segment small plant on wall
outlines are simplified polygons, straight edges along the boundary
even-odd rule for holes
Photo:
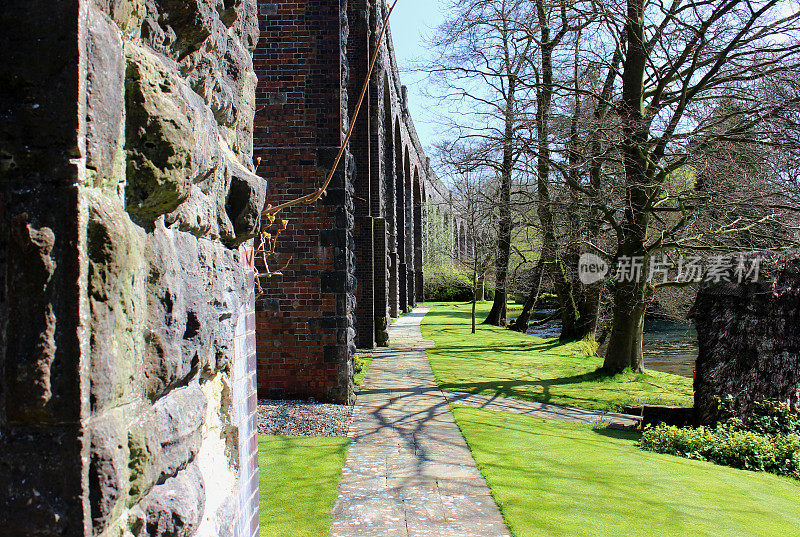
[[[260,297],[264,291],[261,284],[261,277],[269,278],[282,275],[282,271],[292,262],[293,258],[291,258],[282,265],[278,269],[274,270],[270,268],[273,260],[276,256],[275,252],[278,240],[282,232],[288,228],[289,221],[285,219],[277,220],[275,215],[267,213],[267,219],[268,223],[265,228],[261,231],[256,240],[255,258],[260,261],[258,273],[255,279],[256,296]],[[272,206],[268,204],[265,211],[270,211]]]
[[[268,203],[262,213],[262,217],[266,218],[266,225],[256,238],[256,246],[252,254],[252,260],[258,260],[255,280],[256,296],[259,297],[264,294],[264,289],[261,284],[262,277],[269,278],[282,275],[282,271],[286,269],[294,258],[291,258],[276,270],[270,269],[270,264],[276,257],[276,248],[280,234],[288,229],[289,221],[284,219],[278,220],[276,215],[283,210],[301,204],[310,205],[326,195],[326,191],[331,182],[353,132],[359,112],[361,108],[380,49],[380,44],[385,34],[390,16],[398,0],[394,0],[384,18],[382,27],[360,95],[352,117],[348,131],[331,168],[324,182],[316,191],[276,206]],[[256,161],[255,169],[257,174],[261,160],[260,156]]]

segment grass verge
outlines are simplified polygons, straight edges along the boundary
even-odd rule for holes
[[[456,391],[514,397],[543,402],[602,410],[616,410],[627,404],[658,404],[692,406],[692,379],[649,370],[641,375],[629,371],[611,376],[601,373],[602,358],[586,355],[587,344],[583,342],[561,344],[555,339],[543,339],[501,328],[479,324],[475,335],[470,332],[470,304],[446,303],[435,306],[422,321],[422,336],[435,341],[436,347],[427,351],[434,375],[440,388]],[[481,322],[489,311],[491,302],[477,304],[477,322]]]
[[[511,530],[516,537],[544,536],[595,537],[613,536],[708,537],[741,536],[780,537],[797,534],[800,527],[800,484],[792,479],[717,466],[710,463],[645,452],[634,446],[639,433],[590,428],[584,425],[533,418],[454,405],[451,410]]]
[[[259,435],[259,482],[260,536],[265,537],[322,537],[328,535],[332,519],[332,509],[338,494],[338,486],[349,443],[348,438],[324,437],[299,437]]]
[[[355,361],[355,372],[354,379],[355,385],[359,386],[363,385],[364,380],[367,372],[371,364],[373,358],[370,356],[356,356]]]

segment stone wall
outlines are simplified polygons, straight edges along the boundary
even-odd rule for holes
[[[695,418],[702,424],[711,424],[717,419],[717,397],[732,395],[743,414],[752,402],[767,399],[782,399],[797,407],[800,403],[800,275],[800,250],[781,254],[767,254],[761,264],[758,282],[741,283],[721,282],[704,286],[700,290],[690,316],[698,331],[699,353],[696,365],[695,392]]]
[[[5,52],[0,71],[0,347],[0,530],[4,535],[75,536],[249,536],[257,534],[257,467],[255,463],[254,304],[252,274],[243,252],[257,227],[267,184],[253,173],[252,154],[255,77],[250,56],[260,37],[253,0],[8,0],[0,12],[0,47]]]

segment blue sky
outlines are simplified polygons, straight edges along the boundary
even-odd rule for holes
[[[424,81],[424,74],[411,72],[414,60],[424,60],[431,57],[425,46],[425,36],[430,35],[442,21],[444,17],[443,11],[446,2],[435,0],[399,0],[390,20],[390,25],[396,56],[400,69],[401,82],[408,87],[409,109],[421,142],[425,148],[429,148],[437,139],[437,127],[429,110],[435,105],[423,96],[420,90]]]

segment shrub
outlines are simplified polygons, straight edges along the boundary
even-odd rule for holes
[[[587,356],[596,356],[599,348],[599,345],[592,335],[587,335],[581,340],[576,343],[576,352],[580,357]]]
[[[517,293],[511,293],[509,296],[509,302],[511,302],[518,305],[524,305],[527,300],[527,296]]]
[[[742,469],[768,472],[800,479],[800,435],[794,434],[773,436],[722,426],[715,427],[681,428],[661,424],[645,431],[638,445],[643,449],[655,452],[676,455]]]
[[[543,292],[539,294],[537,301],[537,308],[550,308],[559,307],[558,297],[553,293]],[[516,304],[524,304],[527,300],[528,296],[527,294],[511,293],[509,295],[509,302]]]
[[[555,308],[560,306],[557,295],[553,293],[546,292],[539,294],[538,307],[551,307]]]
[[[424,283],[425,300],[441,302],[459,301],[464,302],[473,300],[472,272],[468,270],[461,270],[445,267],[440,267],[434,270],[427,271]],[[489,282],[485,282],[485,298],[490,301],[494,296],[494,286]]]
[[[644,431],[638,447],[649,451],[676,455],[742,469],[768,472],[800,479],[800,436],[798,412],[784,403],[776,401],[764,401],[754,405],[747,417],[743,419],[736,417],[731,413],[715,427],[680,428],[662,424]],[[731,411],[730,399],[722,401],[721,408]]]
[[[771,400],[753,402],[743,418],[736,417],[742,414],[736,407],[734,400],[730,395],[718,400],[721,419],[721,423],[738,429],[751,431],[762,434],[771,435],[777,435],[800,434],[800,410],[794,409],[785,401]]]

